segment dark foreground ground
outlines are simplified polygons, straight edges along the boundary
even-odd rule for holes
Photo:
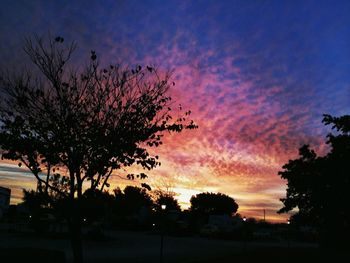
[[[240,262],[244,263],[257,262],[291,262],[295,263],[308,262],[347,262],[350,258],[349,253],[345,252],[341,253],[334,251],[328,252],[318,249],[316,245],[310,244],[292,243],[284,241],[276,242],[242,242],[194,237],[174,237],[164,236],[163,263],[207,263],[211,262],[218,263]],[[155,234],[137,232],[117,231],[110,231],[105,239],[97,240],[84,240],[84,262],[116,262],[121,263],[128,262],[143,263],[160,262],[160,236]],[[63,237],[39,237],[31,233],[12,233],[0,231],[0,262],[31,262],[68,263],[72,262],[72,255],[69,241]]]

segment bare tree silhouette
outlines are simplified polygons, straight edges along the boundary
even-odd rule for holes
[[[89,63],[81,70],[73,70],[68,67],[71,56],[77,45],[73,42],[66,45],[62,37],[50,39],[34,37],[26,40],[24,50],[39,71],[23,71],[12,74],[1,74],[0,81],[1,102],[0,109],[0,139],[3,158],[19,161],[19,165],[24,164],[33,174],[38,182],[38,191],[52,191],[61,196],[70,200],[70,215],[69,222],[75,262],[82,262],[81,227],[81,213],[79,204],[85,189],[101,191],[109,186],[108,180],[114,171],[135,164],[149,171],[159,165],[158,156],[151,156],[147,147],[156,147],[162,144],[163,132],[180,132],[184,129],[198,128],[193,121],[184,119],[192,112],[184,112],[180,118],[173,119],[171,115],[170,98],[166,93],[173,84],[170,72],[160,73],[156,68],[148,66],[144,68],[140,66],[128,68],[113,64],[103,69],[99,63],[96,52],[91,51]],[[68,171],[69,192],[63,191],[60,185],[52,184],[49,179],[52,174],[63,175],[61,167]],[[132,174],[127,178],[139,177],[143,179],[148,176],[144,173]],[[45,171],[46,179],[41,176]]]

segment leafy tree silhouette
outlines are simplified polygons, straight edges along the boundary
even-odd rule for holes
[[[137,213],[143,207],[147,208],[147,209],[151,210],[153,203],[151,197],[144,188],[133,186],[126,186],[123,192],[120,188],[114,189],[115,201],[115,206],[117,210],[119,215],[131,215]]]
[[[170,72],[161,73],[154,66],[128,68],[117,65],[111,65],[105,68],[100,66],[96,52],[91,50],[89,63],[79,71],[67,66],[76,47],[75,43],[66,44],[61,36],[54,39],[49,39],[37,37],[26,39],[24,50],[39,71],[22,71],[11,74],[1,74],[0,79],[0,91],[2,100],[0,106],[0,141],[2,152],[2,158],[18,161],[29,169],[38,181],[38,191],[52,191],[70,201],[69,224],[75,262],[82,262],[81,224],[82,218],[80,204],[85,189],[102,191],[109,186],[108,180],[114,171],[135,164],[149,171],[159,165],[158,157],[150,154],[147,148],[162,145],[163,132],[180,132],[184,130],[197,128],[196,124],[187,118],[191,111],[184,112],[180,117],[172,119],[171,99],[166,93],[173,84]],[[57,185],[50,183],[49,178],[53,173],[63,175],[62,170],[67,172],[69,191],[64,191]],[[148,175],[142,174],[130,175],[130,179],[137,177],[144,179]],[[46,179],[42,178],[42,173],[46,173]]]
[[[348,208],[348,190],[350,186],[349,168],[350,148],[350,116],[335,117],[328,115],[324,115],[323,121],[326,125],[330,125],[337,132],[328,134],[326,143],[330,146],[330,151],[324,156],[319,156],[307,145],[302,146],[299,150],[300,157],[290,161],[282,167],[284,169],[278,173],[282,178],[288,180],[286,198],[281,199],[284,206],[278,213],[288,212],[295,208],[299,208],[299,212],[292,218],[297,222],[311,224],[319,228],[321,236],[321,245],[327,247],[336,248],[340,248],[349,243],[349,234],[350,212]]]
[[[203,225],[207,224],[210,216],[213,215],[226,215],[230,216],[238,210],[238,205],[233,198],[224,194],[220,193],[215,193],[205,192],[192,196],[190,200],[191,205],[189,211],[190,209],[190,221],[191,229],[198,231],[203,227]]]
[[[206,193],[201,193],[191,197],[190,201],[191,205],[190,210],[194,212],[211,215],[216,214],[224,214],[231,215],[237,211],[239,207],[235,200],[227,195],[220,193],[216,193],[204,192]]]
[[[171,192],[168,192],[160,190],[157,190],[153,192],[154,198],[154,203],[155,209],[156,211],[160,211],[162,210],[161,206],[164,205],[166,205],[166,210],[182,211],[181,210],[181,209],[177,199],[175,199],[175,193]]]

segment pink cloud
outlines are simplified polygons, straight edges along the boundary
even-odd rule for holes
[[[97,47],[102,62],[112,63],[116,62],[150,64],[158,65],[160,71],[174,69],[174,78],[176,85],[170,92],[175,101],[174,107],[181,103],[184,109],[191,109],[193,113],[191,117],[198,123],[200,129],[166,136],[162,147],[155,149],[162,162],[162,166],[149,173],[151,184],[157,185],[161,179],[167,180],[176,188],[191,189],[195,191],[218,191],[228,194],[237,199],[240,205],[240,210],[250,215],[260,215],[262,207],[268,209],[271,216],[281,205],[278,199],[284,194],[285,182],[278,177],[277,173],[288,159],[296,157],[298,148],[303,143],[311,143],[317,146],[320,152],[325,151],[322,124],[317,125],[310,110],[317,107],[317,102],[312,100],[316,90],[312,89],[289,88],[295,84],[295,76],[285,75],[282,80],[276,80],[273,74],[276,69],[287,72],[286,64],[268,60],[273,54],[273,47],[267,52],[263,50],[248,55],[244,50],[244,43],[238,41],[227,42],[215,49],[216,45],[210,43],[207,48],[200,46],[198,37],[183,28],[174,34],[164,31],[159,23],[153,23],[157,17],[141,13],[146,24],[152,24],[152,33],[159,36],[159,42],[151,42],[149,35],[143,32],[134,32],[127,26],[120,26],[116,23],[106,29],[104,36],[95,35],[91,37],[89,28],[84,25],[76,26],[82,31],[81,40],[89,40],[89,49]],[[216,27],[211,25],[206,33],[213,42],[217,37]],[[112,181],[114,186],[132,183],[115,177]],[[250,72],[238,64],[240,60],[248,61]],[[308,106],[297,102],[302,96],[307,97]],[[115,31],[122,36],[135,35],[133,39],[117,37]],[[261,61],[268,61],[270,66],[263,70]],[[257,30],[251,39],[257,39],[262,32]],[[202,21],[194,21],[198,27]],[[83,46],[85,52],[87,47]]]

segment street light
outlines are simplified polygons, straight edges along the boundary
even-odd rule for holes
[[[161,230],[161,235],[160,252],[160,263],[164,262],[163,261],[163,250],[164,234],[164,213],[166,209],[166,205],[164,204],[162,204],[161,207],[161,221],[160,228],[161,226],[160,232]]]

